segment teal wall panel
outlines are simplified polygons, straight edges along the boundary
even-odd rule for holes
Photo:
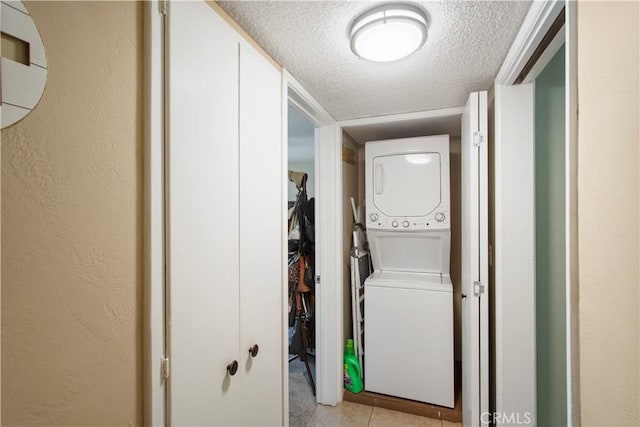
[[[536,204],[536,309],[537,393],[537,426],[567,426],[566,395],[566,349],[565,222],[565,50],[563,45],[536,80],[535,97],[535,190]]]

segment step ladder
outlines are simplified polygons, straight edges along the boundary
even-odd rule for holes
[[[350,257],[351,271],[351,297],[352,319],[353,331],[354,349],[359,360],[360,366],[363,367],[363,360],[364,348],[363,344],[364,334],[363,328],[364,324],[364,281],[369,276],[371,263],[370,256],[368,251],[353,251]]]

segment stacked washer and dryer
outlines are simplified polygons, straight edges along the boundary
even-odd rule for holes
[[[450,275],[451,218],[450,210],[449,135],[434,136],[367,142],[365,146],[366,200],[367,226],[374,271],[365,281],[365,390],[454,408],[453,290]]]

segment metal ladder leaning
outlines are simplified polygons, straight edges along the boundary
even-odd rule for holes
[[[354,348],[361,367],[363,367],[363,359],[364,349],[363,345],[364,333],[363,329],[364,321],[364,281],[370,272],[370,268],[369,251],[353,251],[350,257],[351,271],[351,302]]]

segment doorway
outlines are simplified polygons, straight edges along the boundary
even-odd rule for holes
[[[315,213],[316,195],[315,129],[312,120],[289,103],[287,110],[287,175],[289,179],[287,191],[288,254],[287,258],[288,284],[287,290],[288,348],[288,363],[289,424],[293,426],[306,425],[316,407],[316,346],[315,342],[316,318],[315,299],[316,255],[316,217]]]
[[[449,272],[453,285],[453,296],[455,351],[455,408],[446,408],[380,395],[367,390],[366,344],[364,362],[365,392],[357,395],[345,393],[345,400],[402,410],[424,416],[461,421],[464,400],[460,389],[464,370],[461,363],[463,356],[463,338],[462,315],[464,301],[474,301],[477,312],[474,318],[482,324],[475,326],[485,332],[481,335],[478,331],[473,336],[484,341],[477,343],[478,362],[473,366],[467,362],[467,375],[485,383],[488,379],[486,366],[481,364],[480,349],[487,350],[485,339],[488,328],[486,319],[479,314],[486,311],[483,307],[488,297],[488,293],[471,289],[470,273],[463,277],[463,261],[467,259],[467,265],[487,265],[487,256],[473,263],[469,261],[473,255],[467,254],[463,259],[464,235],[460,226],[464,210],[462,206],[481,206],[478,202],[468,203],[472,197],[481,198],[485,204],[489,197],[478,188],[475,196],[469,194],[463,199],[462,189],[464,175],[462,165],[463,152],[462,148],[464,141],[472,146],[472,135],[481,140],[487,134],[486,123],[486,93],[473,95],[474,103],[470,102],[468,112],[462,107],[352,120],[340,122],[343,133],[343,186],[342,190],[343,204],[348,200],[349,188],[353,187],[358,190],[360,200],[364,199],[365,176],[364,169],[364,142],[445,134],[450,136],[451,221],[454,225],[451,229],[451,250]],[[350,175],[345,170],[345,159],[353,142],[359,145],[359,160],[358,164],[361,174],[355,182],[353,177],[351,185],[347,182]],[[485,228],[481,227],[483,232],[473,248],[487,247],[481,239],[487,238]],[[468,398],[467,403],[478,401],[476,407],[480,407],[480,398],[487,398],[476,393]],[[479,226],[486,222],[486,211],[477,212]],[[469,113],[474,110],[474,120],[463,121],[462,117]],[[467,139],[462,139],[462,124],[469,122],[466,131]],[[468,176],[467,187],[472,187],[469,182],[478,184],[478,178],[471,180]],[[486,150],[485,145],[471,150],[475,152]],[[482,159],[476,159],[473,164],[480,165]],[[344,220],[345,230],[350,222]],[[349,318],[345,313],[345,327]],[[472,388],[480,390],[480,383]],[[486,178],[481,181],[486,187]],[[480,369],[485,375],[480,378]],[[484,268],[479,274],[486,274]],[[345,338],[349,334],[345,328]],[[468,283],[467,289],[462,284]],[[467,241],[466,247],[471,247]]]
[[[343,332],[342,327],[342,311],[335,308],[342,306],[342,294],[334,291],[334,286],[342,281],[342,234],[342,207],[341,200],[335,197],[339,192],[342,175],[339,156],[341,145],[340,129],[335,120],[287,70],[283,70],[282,99],[283,133],[283,164],[287,162],[287,129],[288,109],[290,105],[312,122],[314,127],[315,153],[314,151],[315,177],[314,192],[318,201],[315,205],[316,222],[315,227],[316,240],[315,244],[316,260],[315,282],[316,342],[316,403],[334,406],[342,401],[343,366],[342,351]],[[283,370],[284,402],[283,415],[287,417],[289,412],[288,373],[288,365]],[[283,262],[283,304],[287,305],[286,299],[288,284],[286,266]],[[288,193],[288,174],[283,166],[282,171],[282,194]],[[288,336],[287,310],[282,310],[283,320],[283,336]],[[288,348],[284,339],[282,362],[287,365]],[[282,233],[284,257],[286,257],[288,243],[286,233]],[[282,214],[282,220],[286,229],[286,215]],[[282,208],[286,211],[287,206],[284,202]]]
[[[536,251],[535,264],[536,321],[537,421],[539,425],[559,425],[568,423],[567,412],[567,369],[566,350],[567,328],[566,305],[566,208],[565,186],[566,182],[565,104],[565,50],[562,46],[537,77],[535,81],[535,242]]]

